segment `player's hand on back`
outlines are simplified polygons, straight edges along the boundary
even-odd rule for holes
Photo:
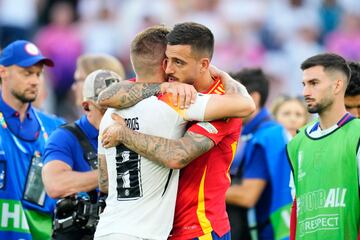
[[[101,137],[101,141],[104,148],[109,148],[114,147],[120,144],[121,144],[123,135],[123,129],[127,127],[123,118],[117,114],[113,113],[111,114],[112,118],[115,122],[115,123],[105,129]]]
[[[190,104],[192,104],[196,101],[197,92],[194,86],[188,84],[177,82],[165,82],[160,85],[160,89],[162,93],[168,93],[172,94],[172,101],[174,106],[178,106],[181,108],[179,109],[189,108]]]

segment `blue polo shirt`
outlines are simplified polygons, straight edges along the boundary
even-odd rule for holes
[[[28,141],[35,141],[40,133],[40,125],[36,117],[33,109],[29,103],[29,105],[23,122],[20,121],[20,116],[19,112],[15,110],[6,103],[5,103],[1,95],[0,100],[0,109],[3,114],[9,129],[13,134],[22,139]]]
[[[23,122],[20,122],[19,113],[3,101],[2,97],[0,97],[0,110],[1,114],[0,129],[0,181],[0,219],[3,224],[0,225],[0,239],[22,239],[26,240],[37,239],[49,239],[51,232],[52,215],[55,207],[55,201],[47,196],[42,200],[35,202],[30,199],[25,199],[24,195],[27,183],[28,175],[35,155],[37,159],[43,155],[45,143],[48,137],[63,121],[53,116],[48,115],[38,111],[29,105]]]
[[[56,160],[62,161],[71,167],[74,171],[85,172],[92,170],[89,164],[84,158],[84,153],[80,144],[78,140],[75,135],[68,130],[63,128],[57,128],[52,134],[49,138],[45,147],[44,160],[44,164]],[[90,143],[94,148],[97,152],[97,141],[99,132],[93,125],[92,126],[85,115],[84,115],[74,123],[78,125],[85,134]]]

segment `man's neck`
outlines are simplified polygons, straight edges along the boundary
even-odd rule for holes
[[[164,75],[159,73],[160,74],[154,74],[150,76],[148,76],[136,75],[136,82],[143,83],[160,83],[164,81]]]
[[[214,81],[209,71],[207,71],[201,78],[196,80],[193,85],[198,92],[204,92],[208,91],[211,86],[214,82]]]
[[[19,117],[21,122],[24,120],[27,110],[29,106],[29,103],[25,103],[17,99],[12,95],[10,93],[6,94],[3,90],[2,95],[3,101],[12,108],[19,113]]]
[[[345,115],[346,111],[346,110],[343,104],[338,104],[338,106],[334,105],[329,109],[328,110],[321,113],[319,113],[319,120],[321,129],[324,130],[329,128],[333,126],[339,122],[341,118]]]
[[[90,124],[98,130],[99,130],[100,123],[102,118],[103,114],[102,114],[98,111],[94,111],[92,112],[88,112],[87,114],[87,118]]]

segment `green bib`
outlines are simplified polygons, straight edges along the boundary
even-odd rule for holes
[[[360,137],[360,120],[354,119],[325,136],[316,139],[310,137],[303,128],[288,145],[287,149],[293,171],[296,192],[297,206],[297,218],[296,239],[316,240],[320,239],[333,240],[353,240],[357,239],[359,228],[359,194],[358,165],[356,156]]]

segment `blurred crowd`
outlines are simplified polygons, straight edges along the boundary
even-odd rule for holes
[[[133,76],[129,58],[130,43],[136,33],[149,26],[160,23],[172,26],[177,22],[192,21],[201,23],[209,27],[215,35],[215,50],[213,64],[226,71],[233,72],[244,67],[261,67],[271,78],[270,99],[283,92],[293,96],[301,95],[301,72],[299,68],[300,63],[309,56],[325,51],[338,53],[348,60],[360,60],[360,0],[251,0],[200,0],[196,1],[158,0],[154,1],[108,0],[0,0],[0,48],[17,39],[26,39],[34,41],[45,55],[53,59],[57,65],[45,75],[48,93],[47,100],[43,108],[49,112],[55,113],[69,120],[73,120],[78,116],[77,109],[73,109],[74,95],[71,89],[73,84],[77,57],[84,53],[105,53],[115,56],[124,64],[127,77]]]

